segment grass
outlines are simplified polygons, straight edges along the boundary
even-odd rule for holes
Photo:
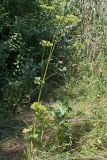
[[[44,128],[44,132],[41,143],[36,144],[36,148],[34,156],[36,160],[52,160],[56,159],[61,160],[74,160],[72,159],[79,160],[107,160],[107,91],[106,87],[107,83],[107,71],[105,66],[103,66],[101,75],[97,72],[93,73],[91,69],[91,74],[87,75],[83,74],[83,78],[76,81],[74,87],[71,82],[68,83],[64,86],[55,90],[52,94],[57,98],[57,100],[46,104],[49,110],[51,109],[54,111],[55,117],[53,121],[49,120],[48,124],[49,126]],[[1,128],[0,132],[1,142],[3,143],[9,139],[16,139],[16,137],[21,138],[23,137],[22,132],[23,128],[30,126],[34,115],[31,114],[31,111],[23,114],[21,109],[20,114],[12,117],[13,116],[4,118],[2,113],[0,119],[1,119],[0,124]],[[26,152],[26,157],[21,156],[22,160],[29,159],[30,154]],[[42,120],[36,126],[41,134],[40,127]],[[10,144],[13,145],[15,147],[14,143]],[[37,142],[40,140],[39,138]]]
[[[99,70],[94,73],[90,71],[92,75],[88,76],[83,75],[83,79],[78,82],[73,86],[70,83],[54,92],[57,96],[59,94],[61,98],[62,100],[51,104],[50,107],[58,108],[58,106],[63,106],[68,108],[69,109],[65,111],[65,115],[61,117],[57,117],[57,123],[56,127],[60,128],[56,135],[52,137],[54,141],[55,142],[50,145],[47,141],[47,145],[46,148],[42,148],[38,150],[37,149],[36,155],[38,160],[47,159],[52,160],[56,159],[61,160],[65,159],[68,160],[74,160],[72,159],[79,160],[106,160],[107,158],[107,88],[107,77],[106,75],[107,71],[105,66],[104,65],[102,69],[101,67],[101,73],[98,72]]]

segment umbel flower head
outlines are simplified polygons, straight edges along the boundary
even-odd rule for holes
[[[31,106],[32,109],[36,112],[43,111],[47,111],[47,108],[39,102],[34,102]]]
[[[65,17],[63,16],[56,15],[56,20],[60,22],[64,22]]]
[[[80,20],[77,16],[75,16],[70,14],[66,16],[65,19],[65,23],[70,24],[76,24],[81,21]]]
[[[53,45],[54,44],[49,41],[43,40],[39,43],[43,46],[46,47],[52,47]]]
[[[77,16],[76,16],[69,14],[66,16],[62,16],[56,15],[56,20],[61,23],[70,24],[76,24],[81,21],[80,20]]]
[[[40,5],[41,8],[48,11],[49,9],[50,11],[54,10],[54,7],[53,6],[45,5]]]

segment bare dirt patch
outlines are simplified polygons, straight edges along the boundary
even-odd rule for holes
[[[0,159],[3,160],[13,160],[18,159],[16,160],[21,159],[19,157],[23,155],[25,150],[26,150],[26,145],[23,140],[19,139],[11,139],[9,140],[8,140],[4,142],[0,145],[0,153],[2,158]]]

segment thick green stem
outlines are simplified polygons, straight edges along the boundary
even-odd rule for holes
[[[45,80],[48,69],[51,58],[55,48],[56,43],[55,39],[53,42],[53,46],[51,47],[48,59],[47,63],[43,77],[40,88],[40,90],[38,98],[38,102],[40,102],[42,92],[43,86],[45,82]]]

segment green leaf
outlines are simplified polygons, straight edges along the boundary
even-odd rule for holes
[[[32,138],[37,139],[39,135],[38,134],[34,134],[29,137]]]

